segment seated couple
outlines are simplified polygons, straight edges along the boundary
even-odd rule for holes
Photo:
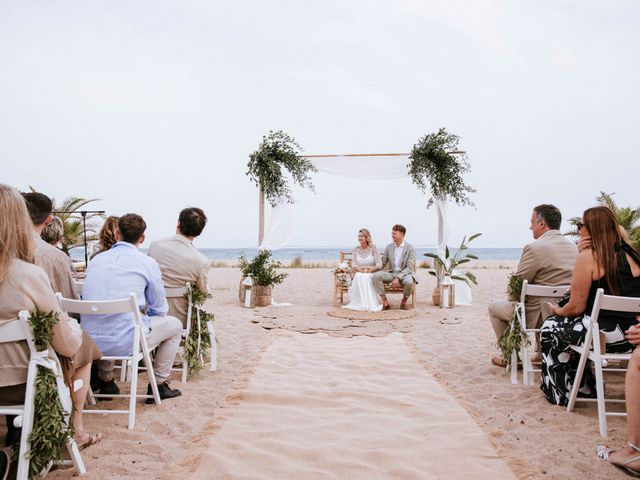
[[[416,256],[414,247],[405,241],[406,228],[402,225],[397,224],[392,227],[391,237],[392,241],[380,255],[371,238],[370,232],[366,229],[360,229],[358,236],[359,246],[353,250],[352,267],[354,274],[349,291],[350,303],[342,308],[355,310],[376,312],[391,309],[385,293],[384,284],[390,284],[396,287],[403,285],[403,298],[400,305],[401,309],[408,310],[407,300],[413,291],[415,280],[413,269],[415,262]],[[388,264],[390,270],[382,270]]]

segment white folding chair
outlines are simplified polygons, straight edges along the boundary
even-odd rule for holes
[[[55,353],[50,348],[41,352],[37,351],[34,343],[33,332],[28,322],[30,316],[29,312],[23,310],[19,312],[18,320],[0,323],[0,344],[26,341],[30,354],[25,395],[25,404],[16,406],[0,406],[0,414],[7,415],[15,415],[14,425],[22,428],[18,458],[17,480],[25,480],[29,478],[29,438],[33,429],[34,413],[35,385],[38,365],[52,370],[56,376],[57,388],[67,425],[72,409],[72,403],[68,388],[64,383],[62,369]],[[72,464],[79,476],[86,473],[86,469],[75,440],[71,438],[66,444],[71,460],[63,461],[63,464]]]
[[[184,287],[169,288],[165,288],[166,298],[184,298],[186,294],[188,301],[186,323],[186,328],[182,330],[182,338],[184,343],[192,327],[192,317],[193,303],[191,293],[191,284],[187,282]],[[217,367],[217,346],[214,326],[212,322],[208,322],[207,327],[211,339],[210,358],[210,363],[204,363],[204,353],[200,348],[200,343],[198,343],[198,354],[205,365],[210,365],[211,371],[215,371]],[[188,369],[188,365],[183,354],[182,366],[179,368],[173,368],[172,371],[181,371],[181,382],[186,384]],[[196,324],[195,326],[200,333],[202,326],[200,322],[199,308],[197,308]]]
[[[101,301],[88,301],[74,300],[63,298],[61,294],[57,293],[57,298],[62,309],[67,312],[89,315],[105,315],[123,313],[131,313],[134,324],[134,334],[132,348],[132,354],[119,356],[103,356],[100,360],[123,361],[123,369],[127,368],[127,376],[130,382],[130,394],[93,394],[94,397],[129,397],[129,408],[125,410],[100,410],[86,409],[83,413],[98,414],[128,414],[128,429],[133,430],[135,425],[136,398],[153,398],[156,404],[160,404],[161,402],[150,355],[150,349],[145,336],[140,313],[138,308],[135,294],[131,293],[130,297],[125,299]],[[152,388],[152,395],[143,395],[137,394],[138,366],[140,360],[143,360],[146,368],[149,382]]]
[[[529,284],[527,280],[524,280],[522,285],[521,296],[520,300],[516,306],[516,314],[522,328],[527,334],[527,336],[540,333],[540,328],[527,328],[525,301],[527,296],[534,297],[561,298],[569,289],[570,285],[552,286],[546,286]],[[541,368],[534,368],[531,360],[531,356],[526,344],[521,345],[520,357],[522,361],[523,377],[523,384],[530,386],[533,385],[534,372],[540,372]],[[511,379],[513,384],[517,384],[517,368],[511,368]],[[517,365],[517,351],[512,352],[512,366]]]
[[[79,298],[82,298],[82,295],[84,282],[79,280],[73,279],[73,285],[76,292]]]
[[[640,298],[605,295],[604,290],[600,288],[597,292],[590,319],[586,316],[583,322],[588,323],[585,340],[582,345],[571,345],[572,349],[581,355],[566,411],[571,412],[574,408],[576,401],[596,401],[598,409],[599,428],[601,437],[607,437],[607,416],[626,416],[625,412],[606,412],[606,402],[615,403],[624,403],[624,399],[607,399],[604,395],[603,366],[609,372],[615,371],[619,372],[627,370],[623,368],[609,367],[611,361],[617,363],[630,360],[631,353],[616,354],[603,352],[600,335],[598,324],[598,318],[601,310],[620,312],[640,313]],[[594,364],[596,380],[596,389],[597,395],[596,399],[577,398],[578,392],[587,360],[591,360]]]

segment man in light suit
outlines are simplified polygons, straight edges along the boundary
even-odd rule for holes
[[[183,287],[188,282],[204,293],[209,289],[207,283],[208,278],[209,264],[205,256],[194,248],[193,240],[201,234],[207,222],[207,217],[201,208],[185,208],[180,212],[176,232],[174,236],[151,243],[148,255],[156,260],[160,268],[164,285],[169,288],[176,288]],[[181,320],[184,328],[186,328],[188,302],[185,297],[179,298],[168,298],[169,315],[174,316]]]
[[[415,281],[413,269],[416,259],[416,255],[414,247],[404,240],[406,229],[403,225],[397,224],[392,227],[392,238],[393,242],[386,247],[381,256],[383,270],[388,262],[390,271],[381,270],[373,274],[373,282],[377,292],[380,296],[383,304],[383,310],[389,310],[390,306],[385,294],[384,283],[391,283],[395,288],[402,283],[403,287],[403,298],[400,305],[400,309],[408,310],[407,300],[412,293],[415,286]]]
[[[515,274],[532,284],[551,286],[570,284],[578,251],[576,245],[560,233],[561,213],[556,206],[548,204],[542,204],[533,209],[530,228],[533,234],[535,241],[525,246]],[[489,305],[488,309],[491,322],[497,339],[501,338],[513,316],[515,302],[507,301],[495,301]],[[531,297],[526,300],[525,308],[527,328],[539,328],[545,318],[552,314],[543,302],[555,300],[539,297]],[[492,363],[497,366],[504,366],[504,360],[498,356],[493,356]]]

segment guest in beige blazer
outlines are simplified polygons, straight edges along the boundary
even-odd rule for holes
[[[80,446],[100,441],[101,435],[90,435],[85,432],[82,415],[83,406],[89,386],[89,377],[92,351],[98,351],[90,338],[84,336],[79,324],[60,310],[48,277],[41,267],[32,264],[35,252],[32,226],[24,199],[16,190],[0,183],[0,243],[3,247],[0,251],[0,323],[16,321],[20,310],[51,312],[58,313],[59,321],[54,327],[50,345],[56,353],[71,358],[75,368],[73,379],[82,379],[83,387],[75,393],[72,421],[76,437]],[[21,404],[24,400],[25,387],[29,354],[26,343],[0,344],[0,404]],[[86,346],[82,343],[85,338],[93,345]]]
[[[43,230],[52,223],[52,213],[53,205],[51,199],[42,193],[32,192],[23,194],[33,225],[33,236],[35,244],[35,264],[44,269],[49,278],[54,291],[62,293],[63,297],[73,299],[78,298],[73,285],[73,280],[70,261],[68,256],[63,252],[57,248],[43,240],[41,236]]]
[[[574,243],[561,234],[559,230],[562,218],[559,209],[553,205],[543,204],[534,208],[531,218],[531,230],[535,241],[525,246],[515,274],[532,284],[553,286],[570,284],[578,251]],[[515,302],[507,301],[495,301],[488,306],[490,320],[497,339],[502,336],[513,316]],[[525,306],[527,328],[536,328],[540,326],[545,318],[551,314],[543,302],[554,300],[540,297],[532,297],[527,299]],[[497,366],[505,366],[502,358],[498,356],[493,356],[492,363]]]
[[[196,250],[192,241],[201,234],[207,222],[207,217],[201,208],[186,208],[180,212],[175,236],[153,242],[150,246],[148,254],[155,259],[160,268],[164,285],[168,288],[177,288],[184,287],[187,282],[193,285],[203,292],[208,292],[208,279],[209,265],[205,256]],[[169,315],[174,316],[182,321],[185,328],[188,304],[186,298],[167,298],[169,306]]]

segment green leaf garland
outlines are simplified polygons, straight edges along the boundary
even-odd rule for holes
[[[211,293],[202,291],[192,286],[189,292],[185,296],[191,295],[192,304],[191,321],[191,327],[185,340],[185,361],[187,361],[188,375],[197,375],[201,373],[204,368],[204,354],[211,348],[211,338],[207,326],[208,322],[216,320],[214,314],[208,312],[202,308],[205,302],[212,297]],[[198,311],[200,316],[200,332],[198,326]],[[200,339],[199,343],[200,345],[198,350],[198,338]]]
[[[517,303],[514,309],[513,315],[508,327],[498,341],[497,345],[501,352],[502,358],[509,369],[511,366],[512,352],[519,352],[523,346],[527,346],[530,344],[530,340],[524,329],[523,329],[519,319],[518,313],[523,314],[521,304]]]
[[[29,448],[27,455],[30,461],[29,470],[29,479],[35,479],[39,477],[41,472],[47,468],[52,461],[56,465],[61,462],[61,448],[73,437],[73,430],[67,420],[71,412],[66,412],[62,406],[57,387],[56,375],[48,368],[41,366],[37,366],[37,371],[35,388],[33,428],[28,440]],[[46,313],[37,310],[31,314],[29,320],[34,336],[34,341],[37,351],[41,352],[47,349],[52,338],[52,330],[59,321],[59,315],[53,311]],[[19,453],[19,442],[17,448],[14,447],[14,460],[16,460]]]

